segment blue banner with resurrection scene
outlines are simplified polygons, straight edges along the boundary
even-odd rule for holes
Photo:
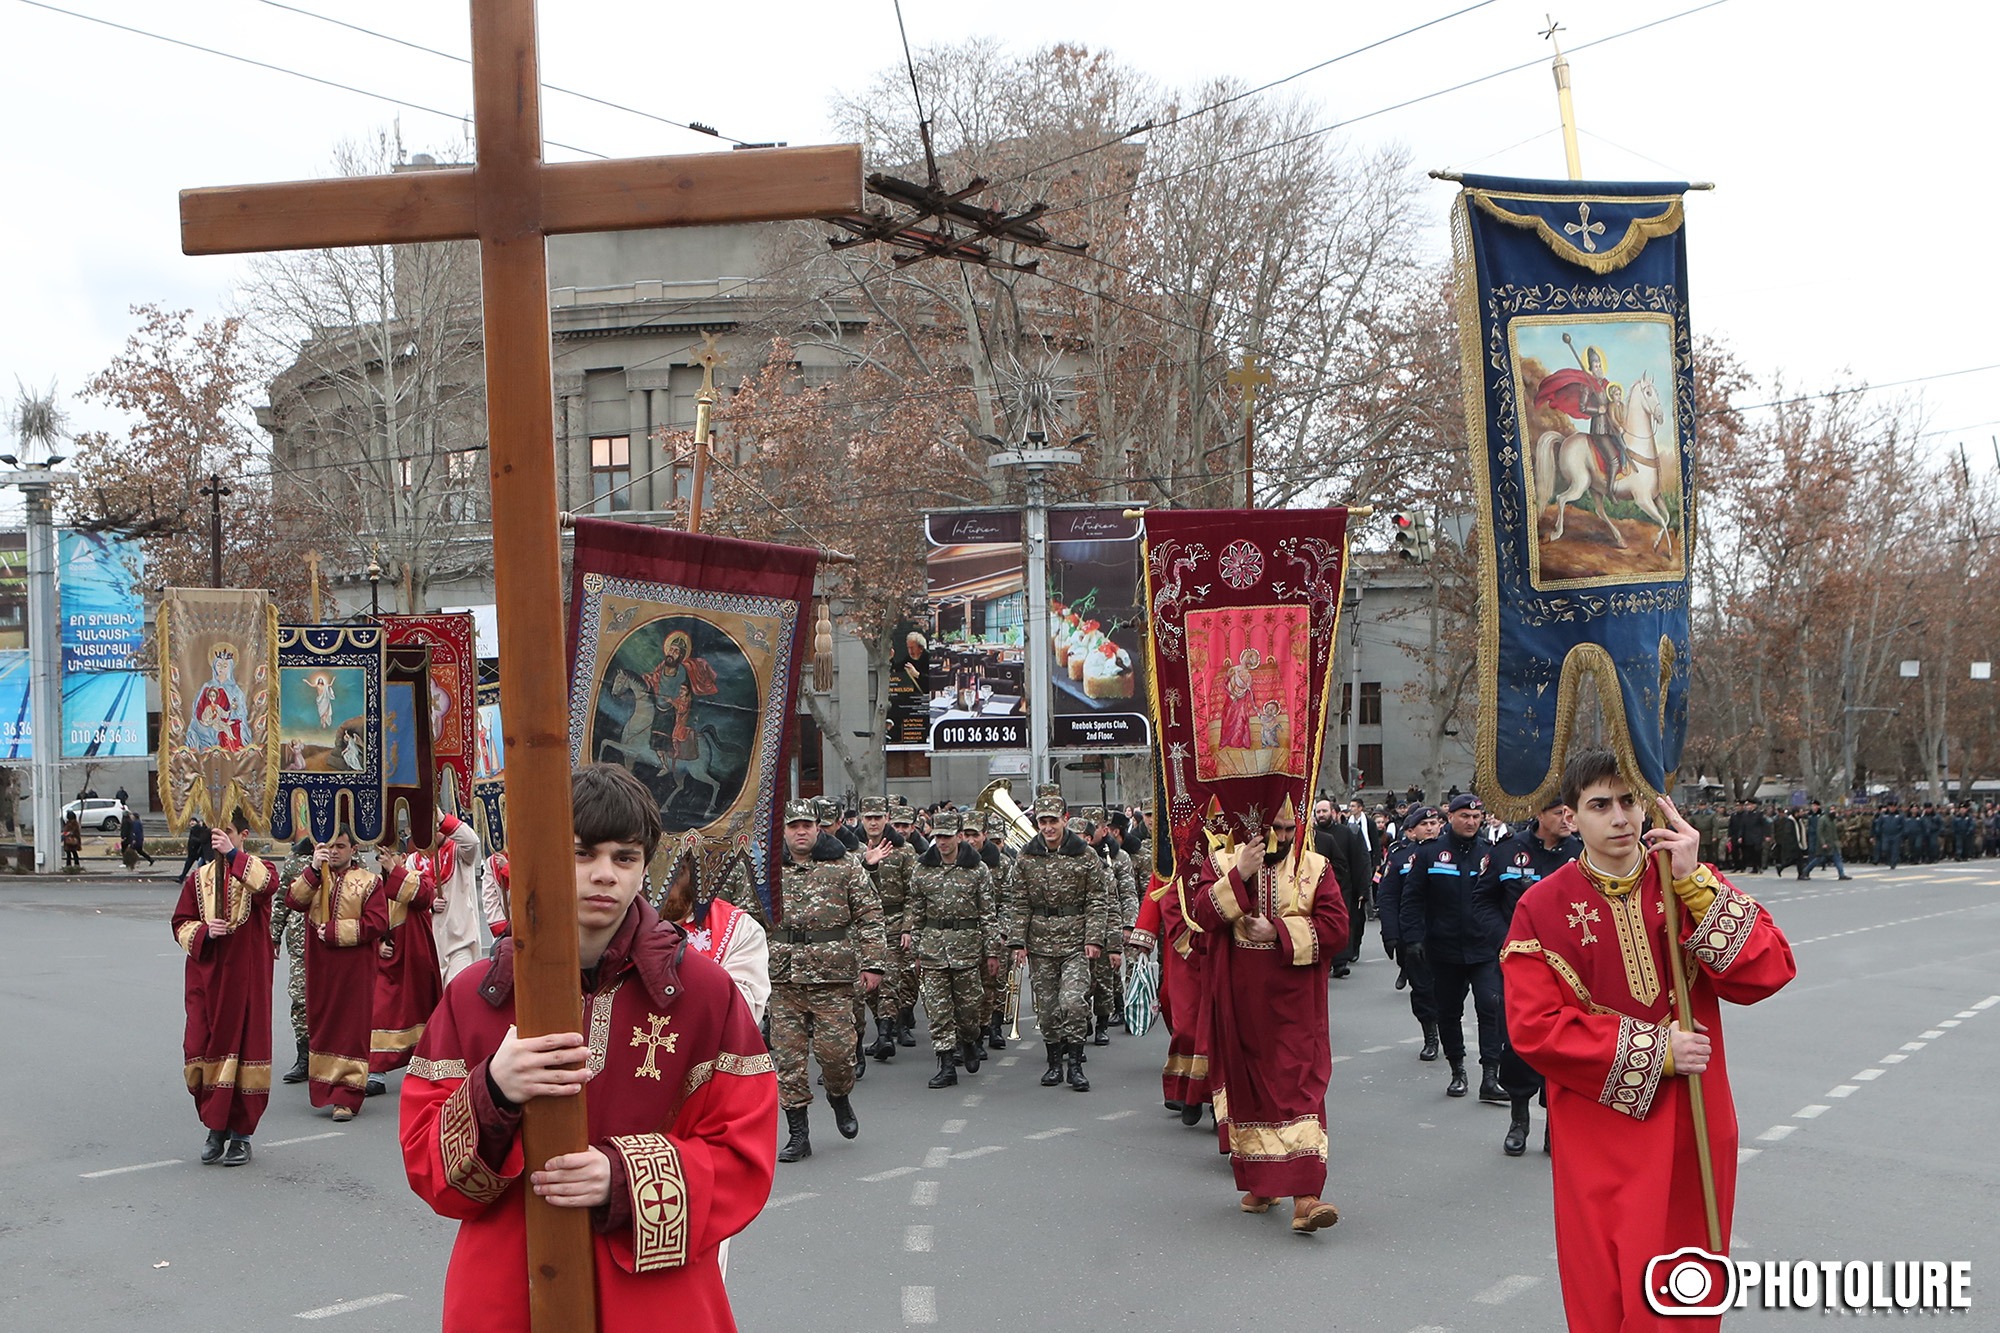
[[[1685,737],[1695,433],[1682,184],[1531,181],[1468,176],[1453,208],[1457,309],[1469,443],[1479,500],[1480,614],[1477,788],[1506,817],[1527,817],[1555,792],[1586,676],[1594,679],[1607,737],[1628,780],[1648,799],[1671,789]]]

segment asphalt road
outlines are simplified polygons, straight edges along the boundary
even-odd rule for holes
[[[843,1142],[817,1102],[812,1159],[780,1169],[769,1208],[733,1248],[730,1287],[744,1329],[798,1327],[831,1333],[933,1323],[942,1329],[1210,1330],[1256,1323],[1407,1333],[1560,1329],[1546,1158],[1502,1156],[1505,1109],[1444,1098],[1445,1066],[1415,1060],[1417,1030],[1371,930],[1362,967],[1333,986],[1332,1197],[1344,1214],[1338,1227],[1307,1239],[1289,1234],[1287,1209],[1246,1218],[1208,1128],[1185,1129],[1159,1105],[1163,1031],[1091,1052],[1091,1093],[1039,1088],[1040,1045],[1030,1040],[945,1092],[922,1087],[932,1068],[923,1047],[871,1069],[856,1094],[862,1137]],[[248,1169],[198,1168],[202,1135],[180,1082],[181,964],[166,925],[172,897],[164,886],[0,884],[0,1056],[14,1072],[0,1098],[0,1329],[277,1330],[301,1317],[342,1333],[436,1328],[451,1231],[406,1190],[396,1149],[393,1099],[377,1099],[345,1127],[308,1108],[302,1086],[277,1090]],[[1743,1143],[1735,1253],[1754,1259],[1971,1260],[1975,1327],[2000,1327],[1985,1311],[2000,1264],[2000,1158],[1991,1133],[2000,1069],[2000,861],[1895,870],[1856,869],[1852,883],[1747,877],[1796,945],[1801,976],[1781,995],[1726,1017]],[[1749,1311],[1729,1327],[1794,1328],[1819,1314]],[[290,1049],[280,1003],[278,1052]]]

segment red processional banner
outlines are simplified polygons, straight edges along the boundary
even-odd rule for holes
[[[1308,815],[1320,759],[1345,570],[1347,510],[1152,510],[1146,515],[1145,569],[1154,724],[1176,865],[1185,864],[1198,846],[1205,823],[1238,841],[1258,839],[1287,802],[1298,817]]]

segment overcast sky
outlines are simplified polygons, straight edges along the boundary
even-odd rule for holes
[[[1584,170],[1592,178],[1715,180],[1688,208],[1694,329],[1728,336],[1754,369],[1801,393],[1855,378],[1881,384],[2000,363],[1994,313],[1996,6],[1980,3],[1910,5],[1733,0],[1574,57]],[[223,309],[245,261],[179,255],[175,191],[186,187],[325,175],[334,143],[400,122],[410,149],[451,141],[460,123],[8,0],[0,0],[6,200],[0,219],[9,317],[0,323],[0,375],[74,391],[115,353],[132,327],[128,306],[149,300],[211,314]],[[541,5],[544,80],[748,140],[826,141],[832,94],[857,91],[901,54],[891,0],[763,0],[711,5],[567,0]],[[914,46],[988,35],[1023,50],[1057,41],[1083,42],[1177,87],[1224,75],[1257,84],[1459,8],[1470,0],[1411,0],[1395,5],[1293,0],[1089,0],[1058,6],[968,6],[957,0],[904,0]],[[261,0],[57,0],[62,7],[461,115],[472,101],[466,66],[331,27]],[[1404,143],[1418,166],[1559,177],[1565,168],[1547,64],[1362,120],[1340,131],[1359,144]],[[1547,54],[1538,34],[1547,0],[1501,0],[1286,85],[1323,109],[1322,123],[1355,117]],[[715,140],[552,93],[544,101],[547,137],[618,156],[708,150]],[[1995,467],[2000,370],[1987,369],[1888,392],[1922,392],[1933,449],[1968,444],[1974,467]],[[466,0],[300,0],[297,4],[449,52],[468,50]],[[1569,48],[1687,9],[1701,0],[1638,0],[1559,12]],[[1442,256],[1451,187],[1435,184],[1432,244]],[[114,425],[101,410],[71,405],[78,425]]]

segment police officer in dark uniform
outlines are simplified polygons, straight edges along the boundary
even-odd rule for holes
[[[1474,891],[1474,913],[1495,957],[1509,930],[1514,909],[1525,890],[1581,853],[1581,841],[1575,836],[1573,812],[1557,797],[1552,797],[1533,822],[1497,845]],[[1529,1101],[1540,1093],[1546,1101],[1542,1076],[1518,1056],[1509,1040],[1503,1049],[1499,1071],[1501,1083],[1508,1093],[1512,1113],[1502,1149],[1508,1156],[1525,1154],[1530,1118]],[[1544,1152],[1550,1148],[1545,1125]]]
[[[1906,830],[1906,820],[1901,810],[1900,803],[1892,802],[1880,821],[1878,865],[1885,856],[1888,868],[1898,868],[1904,848],[1904,838]]]
[[[1452,797],[1444,835],[1419,849],[1404,876],[1400,908],[1400,941],[1404,957],[1417,957],[1429,965],[1442,1043],[1452,1074],[1446,1095],[1461,1098],[1468,1092],[1462,1019],[1467,992],[1472,994],[1476,1015],[1482,1076],[1478,1100],[1503,1104],[1509,1100],[1497,1077],[1504,1041],[1504,1017],[1497,953],[1474,917],[1473,892],[1494,848],[1479,836],[1484,823],[1484,803],[1471,792]]]
[[[1389,844],[1384,852],[1383,870],[1376,888],[1376,900],[1385,953],[1399,964],[1398,989],[1408,986],[1412,1013],[1420,1023],[1424,1042],[1417,1058],[1428,1063],[1439,1057],[1440,1039],[1430,971],[1421,956],[1411,957],[1402,950],[1400,912],[1405,879],[1418,849],[1442,832],[1443,816],[1434,806],[1416,806],[1407,813],[1402,825],[1403,835]]]

